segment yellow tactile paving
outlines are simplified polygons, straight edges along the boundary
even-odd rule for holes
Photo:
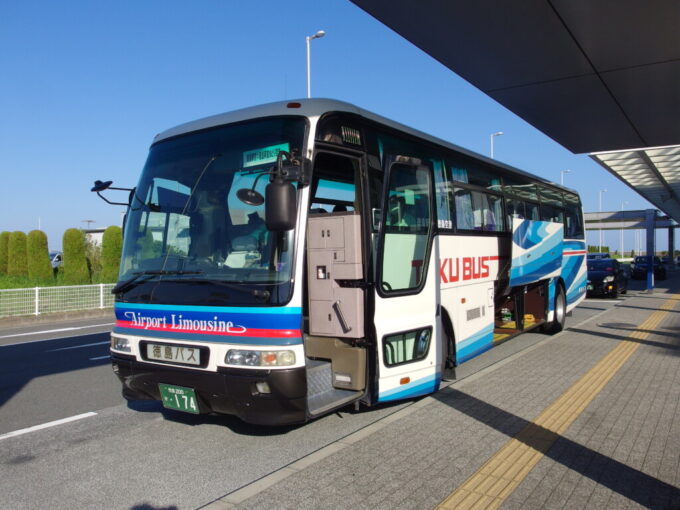
[[[561,435],[585,409],[636,350],[640,344],[637,340],[644,340],[653,332],[666,315],[668,310],[673,309],[680,295],[674,295],[668,299],[624,341],[608,353],[592,368],[505,445],[474,474],[439,505],[437,509],[446,510],[497,509],[522,481]]]

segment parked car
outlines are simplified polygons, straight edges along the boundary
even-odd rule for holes
[[[663,256],[661,259],[662,263],[666,265],[670,265],[672,262],[672,257],[668,256]]]
[[[648,271],[648,257],[644,256],[636,256],[633,262],[631,275],[633,279],[645,279]],[[653,256],[653,272],[655,278],[661,280],[666,279],[667,275],[667,272],[665,267],[658,256]]]
[[[588,253],[587,256],[587,260],[598,259],[609,259],[611,258],[609,253],[605,252],[595,252],[593,253]]]
[[[598,295],[617,297],[619,293],[625,294],[627,292],[628,278],[621,264],[616,259],[592,259],[587,261],[587,294],[591,296]]]
[[[58,251],[53,251],[49,252],[49,257],[52,268],[55,273],[61,265],[63,261],[63,257],[62,252]]]

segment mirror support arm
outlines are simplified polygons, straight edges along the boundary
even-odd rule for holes
[[[111,205],[115,205],[128,206],[129,204],[127,203],[113,202],[109,200],[105,197],[99,192],[96,192],[99,197],[107,203]],[[109,188],[112,189],[117,189],[115,188]]]

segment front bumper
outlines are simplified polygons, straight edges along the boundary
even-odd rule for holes
[[[616,283],[612,282],[602,283],[604,282],[595,283],[589,282],[587,289],[587,294],[591,296],[613,294],[616,290]]]
[[[123,385],[122,395],[129,400],[161,400],[158,384],[162,383],[187,387],[195,390],[200,413],[216,413],[234,415],[249,423],[267,425],[281,425],[306,422],[307,418],[306,405],[306,373],[304,367],[278,370],[255,370],[222,368],[216,373],[141,362],[112,353],[111,357],[113,369]],[[256,382],[267,382],[272,393],[259,393],[256,387]]]

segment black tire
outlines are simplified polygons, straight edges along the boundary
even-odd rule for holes
[[[443,323],[444,343],[444,362],[442,368],[442,379],[445,381],[452,381],[456,379],[456,353],[455,342],[453,332],[449,321],[448,320]]]
[[[562,286],[557,284],[554,306],[554,315],[553,319],[550,323],[546,323],[543,328],[543,331],[548,334],[556,334],[563,330],[566,322],[566,297]]]

